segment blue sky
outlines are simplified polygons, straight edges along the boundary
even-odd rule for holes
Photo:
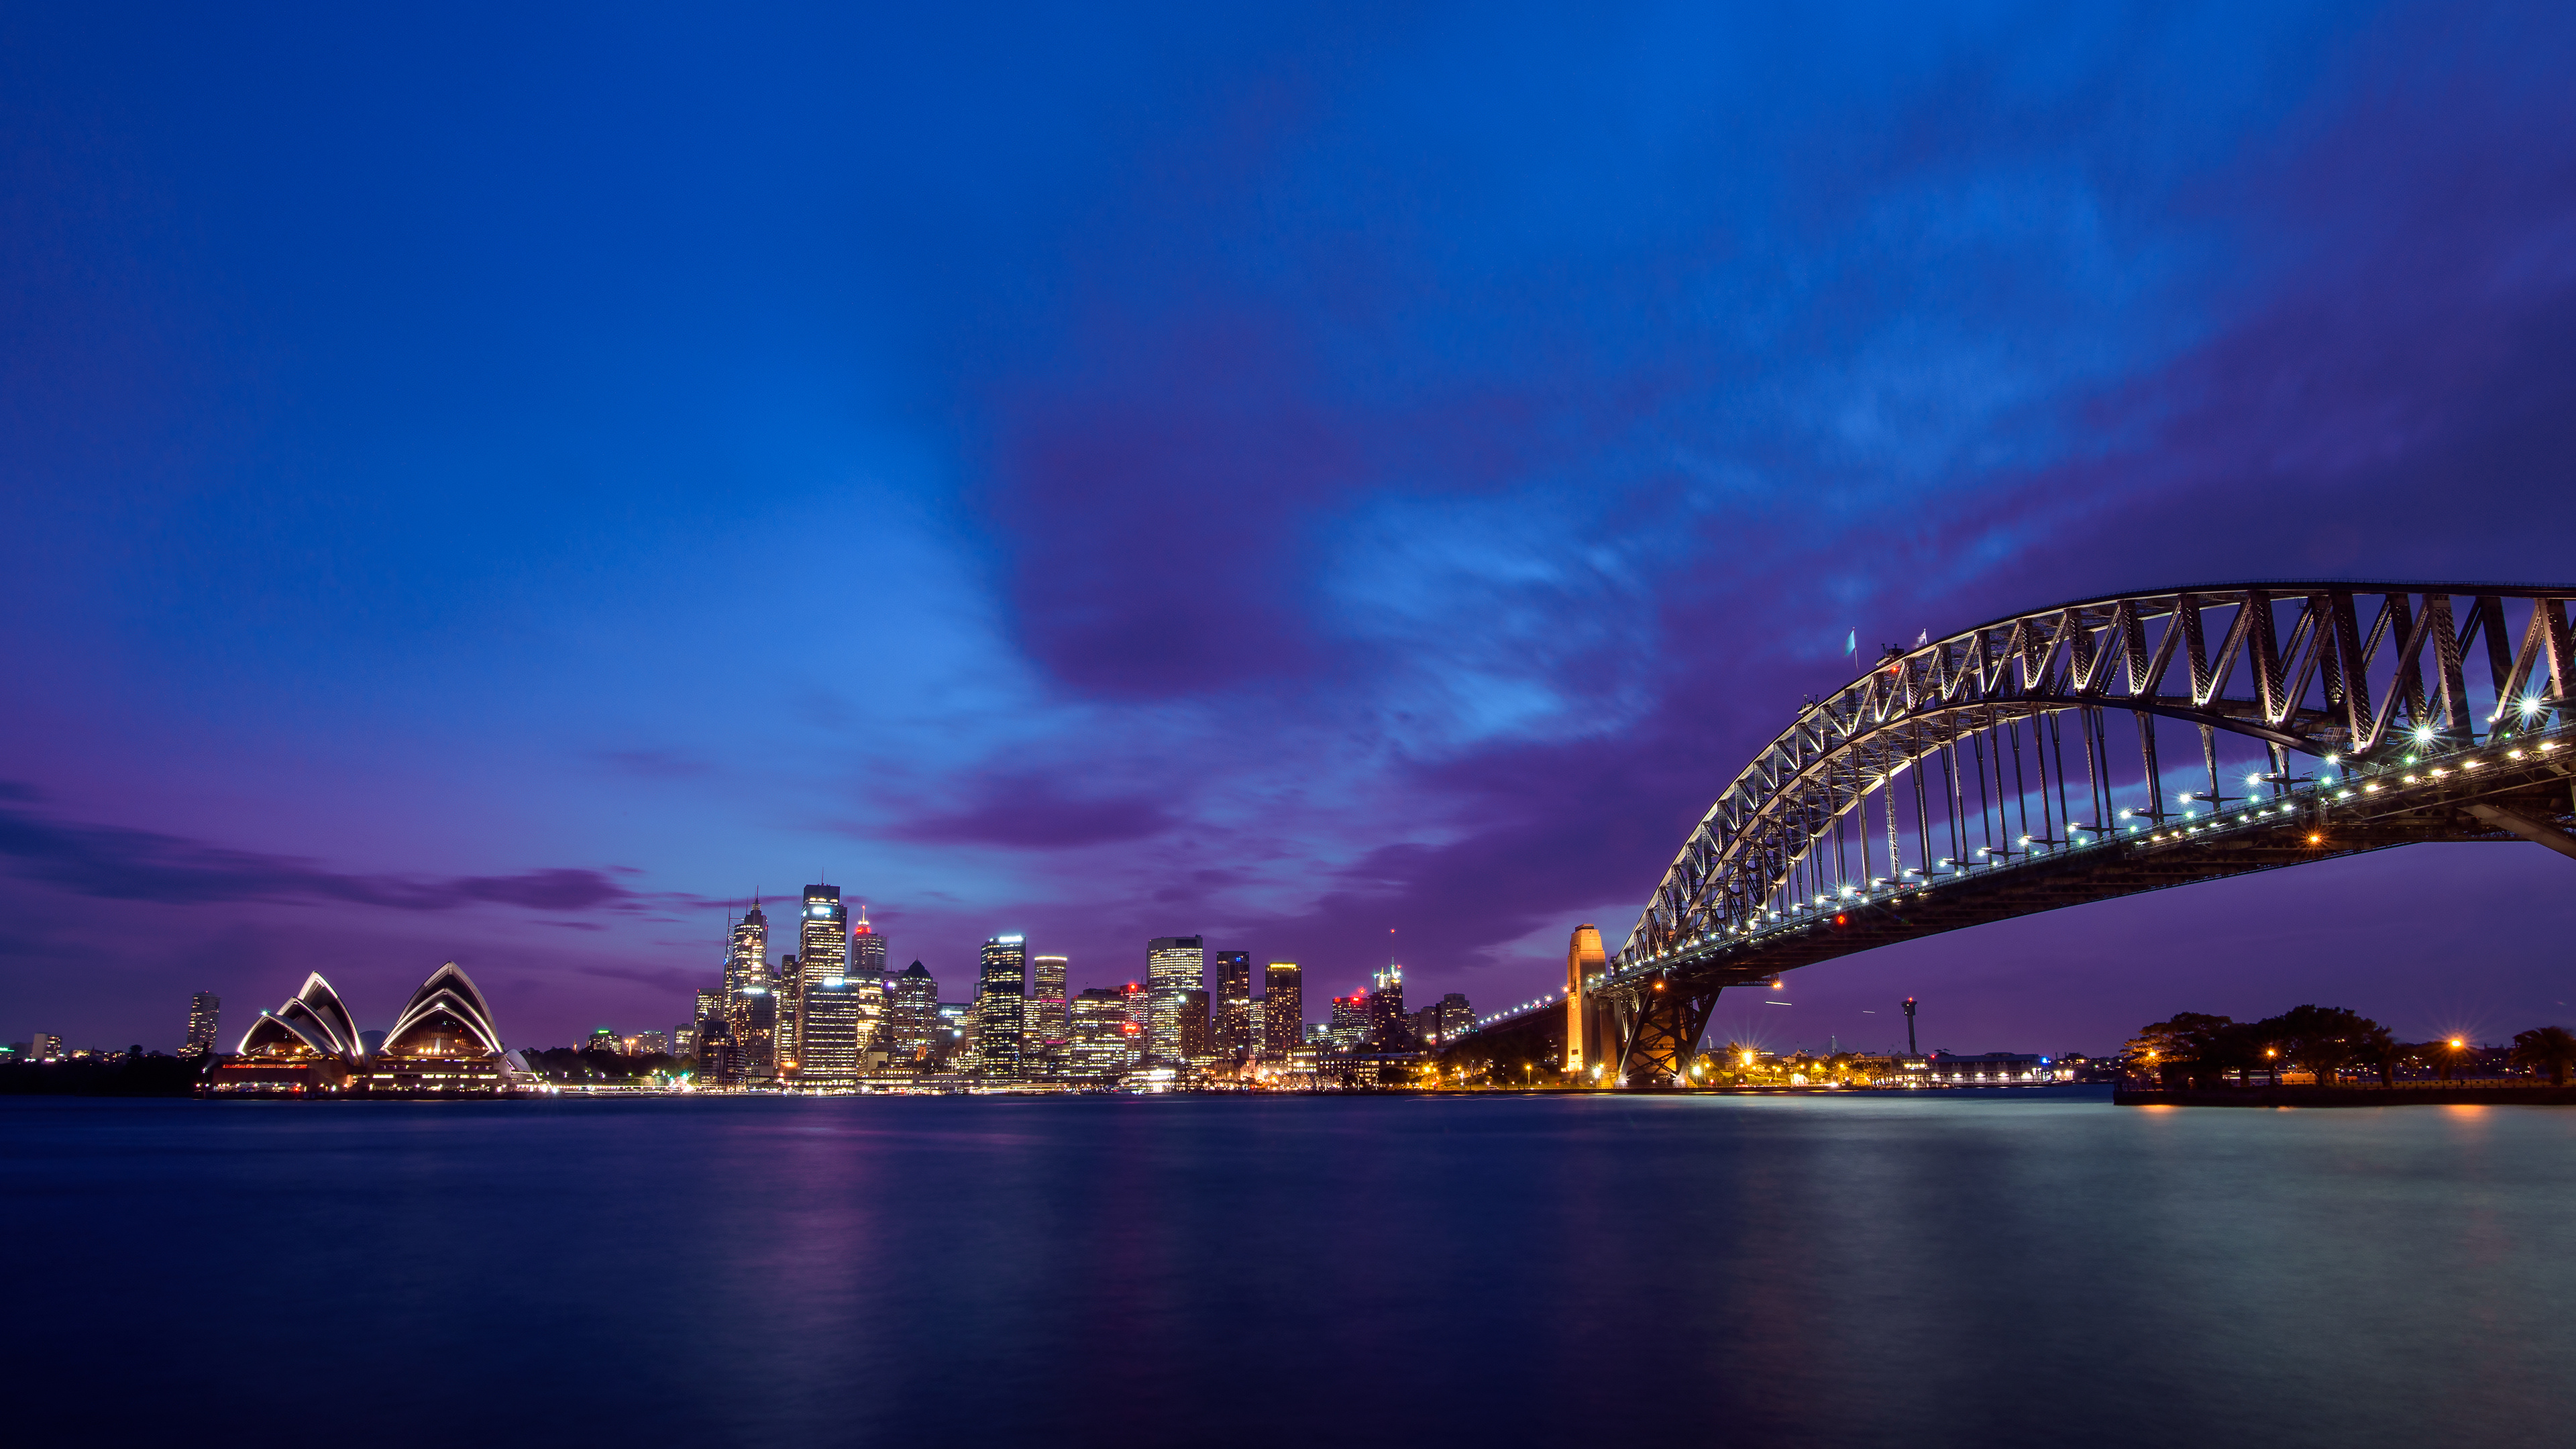
[[[171,1043],[195,988],[246,1014],[318,968],[380,1013],[441,959],[465,961],[525,1041],[673,1023],[712,968],[728,902],[828,875],[961,995],[976,942],[1005,929],[1072,955],[1077,986],[1134,977],[1146,937],[1184,932],[1311,967],[1310,999],[1358,985],[1394,939],[1414,986],[1497,1003],[1543,990],[1578,920],[1622,934],[1692,820],[1805,694],[1841,684],[1844,632],[1895,640],[2086,592],[2242,576],[2567,578],[2576,322],[2576,32],[2545,7],[2002,6],[1135,9],[275,9],[253,16],[110,5],[0,17],[0,748],[0,1035]],[[2173,1008],[2260,1012],[2331,998],[2414,1030],[2518,1030],[2566,997],[2564,862],[2463,846],[2047,917],[1814,972],[1797,1031],[1819,1041],[1892,992],[1955,1008],[1959,1049],[2108,1047]],[[2212,958],[2202,938],[2278,932],[2294,902],[2303,926],[2275,948]]]

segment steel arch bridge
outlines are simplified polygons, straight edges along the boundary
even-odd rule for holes
[[[2569,623],[2576,586],[2268,580],[2077,599],[1897,649],[1832,696],[1813,701],[1725,787],[1678,852],[1621,948],[1606,955],[1577,932],[1565,990],[1487,1018],[1443,1055],[1541,1054],[1606,1085],[1653,1087],[1681,1082],[1721,989],[1854,952],[2049,909],[2418,842],[2532,840],[2576,858],[2576,650]]]

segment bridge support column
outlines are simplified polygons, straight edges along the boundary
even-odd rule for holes
[[[1651,1090],[1688,1085],[1688,1071],[1718,997],[1719,988],[1708,988],[1695,994],[1673,989],[1661,981],[1633,987],[1623,1004],[1623,1030],[1619,1059],[1619,1084],[1627,1090]]]

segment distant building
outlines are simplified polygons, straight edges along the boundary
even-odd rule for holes
[[[52,1062],[64,1059],[63,1041],[58,1035],[45,1032],[34,1032],[31,1036],[28,1046],[27,1060],[34,1062]]]
[[[777,1045],[778,1024],[781,1013],[779,995],[765,987],[753,987],[738,1001],[739,1024],[732,1026],[731,1035],[741,1062],[742,1079],[746,1084],[775,1083],[779,1072]]]
[[[1182,993],[1204,989],[1205,953],[1202,936],[1155,938],[1149,942],[1147,983],[1151,1003],[1146,1048],[1147,1067],[1177,1067],[1185,1061],[1181,1037],[1185,1005]]]
[[[1305,1040],[1302,1001],[1302,969],[1297,963],[1273,961],[1266,966],[1263,1023],[1265,1042],[1264,1056],[1273,1060],[1282,1060]]]
[[[1251,1027],[1252,980],[1250,958],[1246,951],[1219,951],[1214,956],[1216,983],[1211,1047],[1213,1056],[1236,1060],[1252,1055],[1257,1045]]]
[[[867,919],[866,907],[861,905],[858,920],[850,924],[848,934],[849,958],[846,970],[849,976],[866,980],[883,980],[886,976],[888,941]]]
[[[614,1055],[623,1054],[624,1041],[608,1027],[602,1026],[594,1030],[589,1036],[584,1047],[585,1051],[602,1052]]]
[[[1202,987],[1188,989],[1181,993],[1183,1004],[1179,1019],[1180,1039],[1180,1056],[1185,1063],[1194,1066],[1206,1066],[1215,1056],[1212,1040],[1208,990]]]
[[[697,1055],[698,1028],[691,1024],[682,1024],[671,1031],[669,1053],[684,1062],[694,1059]]]
[[[812,983],[805,991],[800,1056],[795,1079],[800,1087],[819,1089],[844,1089],[856,1087],[861,1071],[861,1049],[875,1026],[867,1007],[872,983],[845,976],[835,976]]]
[[[724,992],[720,989],[699,989],[694,996],[693,1022],[702,1022],[712,1017],[724,1016]]]
[[[467,975],[452,962],[432,973],[372,1047],[334,991],[318,973],[309,976],[300,992],[274,1011],[262,1012],[240,1041],[234,1056],[217,1067],[200,1090],[225,1095],[506,1095],[525,1088],[525,1069],[507,1056],[487,1005]]]
[[[1023,1079],[1022,1049],[1027,981],[1025,940],[1021,934],[990,937],[982,948],[975,1015],[977,1060],[980,1073],[987,1081],[1005,1082]]]
[[[214,1050],[217,1038],[220,1013],[220,998],[213,993],[199,992],[192,995],[185,1041],[179,1054],[184,1057],[201,1057]]]
[[[1434,1044],[1446,1041],[1468,1030],[1474,1020],[1466,998],[1463,994],[1453,992],[1411,1014],[1408,1024],[1415,1037],[1424,1044]]]
[[[626,1055],[639,1057],[666,1054],[668,1047],[667,1037],[662,1031],[644,1031],[624,1040],[624,1050]]]
[[[975,1067],[974,1046],[974,1009],[972,1003],[941,1002],[936,1006],[937,1036],[937,1049],[948,1054],[950,1069],[954,1071],[970,1071]]]
[[[803,889],[799,921],[799,946],[794,973],[782,982],[793,1016],[782,1016],[778,1048],[783,1065],[801,1078],[805,1067],[803,1024],[811,1003],[809,999],[825,982],[847,980],[849,960],[849,926],[840,888],[827,884],[810,884]],[[850,1001],[847,993],[835,991],[835,1011]]]
[[[1135,1070],[1141,1058],[1143,1027],[1136,1021],[1130,998],[1142,994],[1139,987],[1085,988],[1069,1002],[1070,1031],[1063,1074],[1071,1080],[1107,1085]]]
[[[1411,1045],[1411,1032],[1405,1016],[1402,968],[1393,962],[1374,974],[1372,990],[1367,994],[1366,1016],[1369,1040],[1378,1045],[1399,1049]]]
[[[1049,1075],[1047,1068],[1055,1064],[1069,1036],[1066,991],[1069,960],[1063,955],[1042,955],[1033,958],[1030,987],[1023,1018],[1023,1049],[1033,1077]]]
[[[921,1061],[931,1053],[933,1046],[941,1040],[937,982],[918,959],[890,982],[887,1033],[890,1056],[897,1065]]]
[[[2034,1085],[2060,1079],[2050,1058],[2032,1054],[1990,1052],[1971,1056],[1944,1053],[1900,1059],[1897,1064],[1904,1078],[1936,1085]]]
[[[1333,997],[1330,1020],[1325,1039],[1336,1050],[1347,1052],[1360,1050],[1367,1042],[1371,1033],[1370,997],[1368,991],[1362,990],[1351,995]]]
[[[751,909],[729,928],[729,942],[724,971],[724,995],[728,1001],[747,994],[755,988],[766,991],[770,985],[767,957],[767,919],[755,900]]]

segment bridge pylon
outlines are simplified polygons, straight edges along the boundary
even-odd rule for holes
[[[1690,1066],[1722,988],[1711,986],[1688,989],[1659,976],[1603,993],[1617,1044],[1616,1085],[1627,1090],[1659,1090],[1687,1085]]]

